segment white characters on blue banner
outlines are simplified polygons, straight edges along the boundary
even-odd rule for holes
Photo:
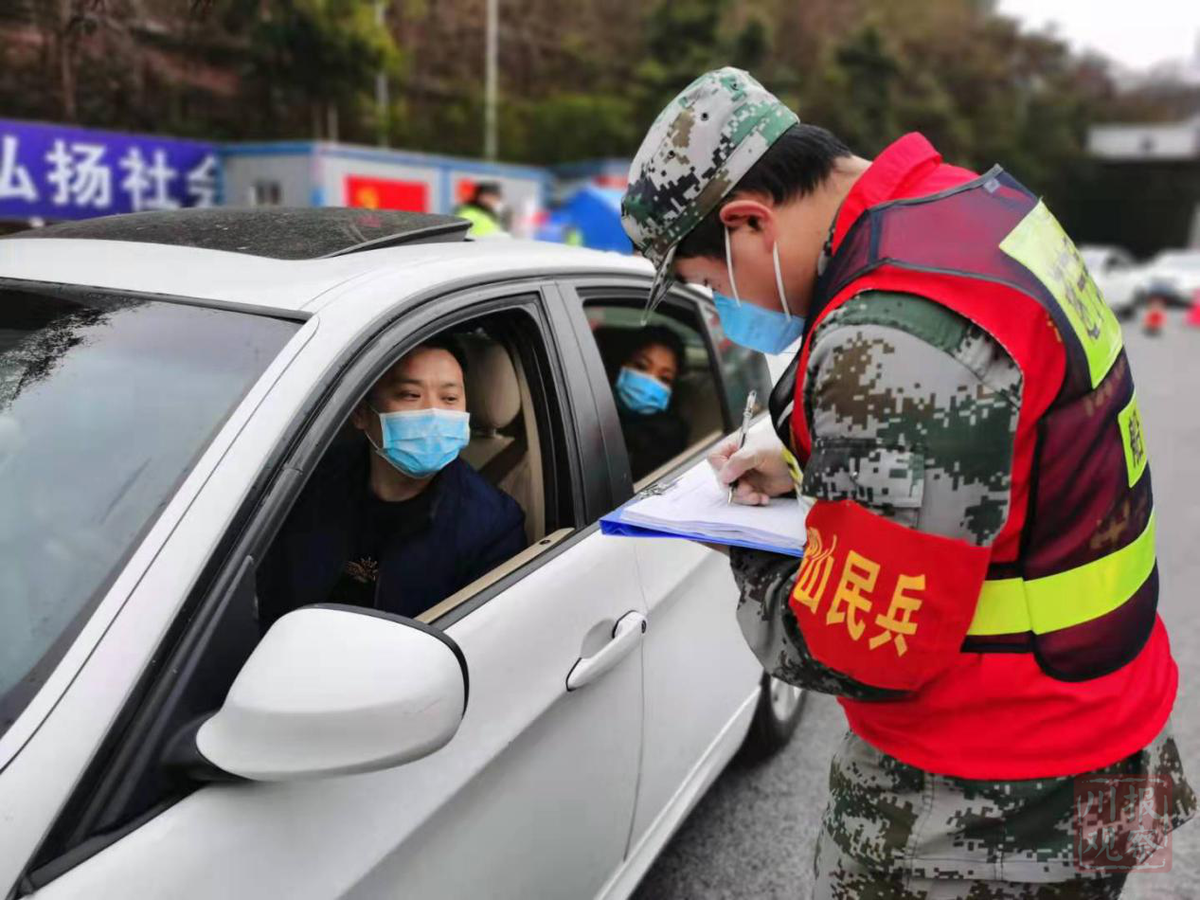
[[[150,139],[98,132],[79,140],[60,129],[57,137],[48,125],[0,122],[0,217],[7,215],[73,218],[119,212],[215,206],[217,197],[218,159],[205,145],[179,141],[158,142]]]
[[[132,210],[137,211],[152,209],[171,209],[179,207],[179,203],[169,195],[169,184],[179,173],[168,165],[165,151],[159,149],[153,150],[153,164],[148,166],[139,148],[135,146],[130,148],[120,161],[119,166],[128,173],[121,183],[121,188],[128,193]]]
[[[105,145],[77,142],[69,143],[60,139],[54,141],[53,149],[45,156],[51,167],[45,179],[57,188],[51,199],[55,205],[64,206],[90,207],[99,210],[107,210],[112,206],[111,173],[109,167],[102,162],[105,152]]]
[[[215,205],[216,199],[217,175],[217,157],[211,153],[204,156],[199,163],[187,173],[187,195],[192,201],[191,205],[197,207],[210,207]]]
[[[34,202],[37,198],[37,192],[26,166],[19,164],[18,153],[19,146],[17,137],[6,135],[0,141],[0,199],[14,199]]]

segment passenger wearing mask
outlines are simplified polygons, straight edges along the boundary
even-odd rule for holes
[[[672,410],[672,394],[675,383],[684,370],[684,346],[678,335],[665,326],[651,326],[637,332],[638,343],[622,364],[616,376],[613,386],[619,416],[629,456],[632,478],[637,481],[682,452],[688,444],[689,430],[687,422]]]
[[[344,603],[414,617],[525,548],[524,513],[512,498],[489,483],[457,456],[470,437],[463,372],[466,364],[457,346],[437,338],[413,349],[380,378],[352,414],[350,421],[363,438],[329,450],[288,518],[258,573],[259,618],[264,627],[291,609],[315,603]]]

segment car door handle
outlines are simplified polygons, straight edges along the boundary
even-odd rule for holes
[[[575,690],[597,679],[614,667],[638,646],[647,627],[647,619],[639,612],[629,612],[616,622],[614,627],[612,639],[593,656],[578,659],[567,676],[566,685],[568,691]]]

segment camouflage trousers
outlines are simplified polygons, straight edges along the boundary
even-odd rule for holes
[[[830,799],[822,821],[815,862],[815,897],[824,900],[922,900],[926,898],[1103,898],[1120,896],[1125,874],[1078,869],[1075,864],[1074,777],[1002,781],[971,780],[928,773],[880,752],[849,731],[833,757],[830,773]],[[1085,773],[1078,777],[1148,776],[1169,778],[1173,786],[1164,827],[1171,832],[1193,816],[1196,805],[1169,724],[1149,746],[1110,766]]]
[[[1120,897],[1127,875],[1119,873],[1102,877],[1053,883],[1025,883],[990,880],[911,877],[896,871],[873,871],[842,851],[823,831],[819,836],[814,864],[815,884],[812,900],[1108,900]]]

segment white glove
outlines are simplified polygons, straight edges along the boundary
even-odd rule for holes
[[[708,460],[721,487],[727,487],[735,481],[734,501],[746,505],[766,505],[772,497],[791,493],[793,489],[792,477],[783,456],[783,446],[773,434],[768,439],[764,436],[756,436],[757,440],[748,439],[745,446],[738,450],[737,439],[732,437],[722,442],[709,454]]]

